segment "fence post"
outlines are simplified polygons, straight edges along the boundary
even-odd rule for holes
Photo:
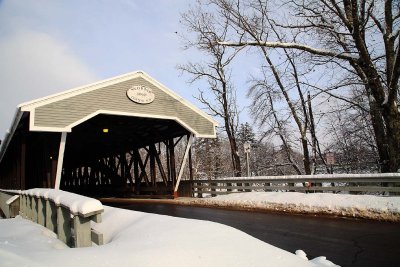
[[[19,215],[23,217],[23,218],[25,217],[26,209],[25,202],[26,204],[25,200],[25,196],[21,193],[20,194],[20,210]]]
[[[199,188],[197,188],[197,196],[198,198],[202,198],[202,193],[199,193]],[[201,186],[202,184],[201,183],[197,183],[197,185]],[[202,190],[201,188],[200,192]]]
[[[71,247],[71,239],[72,235],[71,226],[71,217],[69,209],[66,208],[60,205],[57,205],[57,234],[58,238],[66,244]]]
[[[26,208],[27,206],[26,213],[26,219],[27,219],[31,220],[32,218],[32,205],[31,196],[30,198],[29,194],[24,195],[26,196],[26,204],[27,202]]]
[[[37,221],[40,225],[45,226],[46,210],[46,202],[44,198],[43,197],[39,197],[38,200],[38,206]]]
[[[246,187],[249,187],[254,184],[246,183],[243,185]],[[242,191],[248,192],[251,192],[253,190],[249,189],[246,189]]]
[[[57,220],[57,212],[55,204],[51,200],[47,199],[46,200],[46,228],[54,232],[56,232]]]
[[[31,197],[32,207],[32,211],[31,215],[32,213],[31,220],[36,223],[37,223],[38,219],[38,212],[37,197],[32,195],[33,196],[29,196]]]
[[[75,215],[73,218],[74,229],[75,233],[75,247],[89,247],[92,245],[91,236],[91,226],[90,222],[92,218],[91,217],[83,218],[85,217],[79,215]]]
[[[210,190],[211,192],[215,192],[216,190],[217,189],[211,187],[218,185],[216,183],[212,183],[212,182],[208,185],[210,185]],[[214,197],[217,195],[212,193],[211,196]]]

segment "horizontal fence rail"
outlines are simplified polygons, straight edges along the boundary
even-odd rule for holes
[[[236,177],[222,178],[214,180],[200,180],[194,181],[192,186],[195,197],[201,197],[205,194],[214,196],[233,193],[257,191],[279,191],[302,192],[312,193],[315,192],[352,193],[400,194],[400,173],[389,173],[387,174],[349,174],[327,175],[316,175],[276,176],[244,177]]]

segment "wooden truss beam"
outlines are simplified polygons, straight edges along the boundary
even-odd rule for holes
[[[188,135],[188,140],[184,156],[182,160],[182,163],[179,172],[176,185],[175,186],[174,192],[174,196],[177,196],[177,192],[179,187],[179,184],[181,180],[186,163],[187,159],[189,155],[189,152],[191,148],[191,146],[193,142],[194,137],[193,134],[189,134],[191,135]]]

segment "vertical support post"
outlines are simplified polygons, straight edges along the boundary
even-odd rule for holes
[[[78,215],[75,215],[73,219],[75,235],[75,247],[89,247],[92,245],[91,236],[91,227],[90,223],[91,219],[90,217],[86,218],[82,217]]]
[[[65,146],[66,142],[67,132],[62,132],[61,137],[59,149],[58,160],[57,165],[57,169],[55,183],[54,189],[58,189],[60,188],[60,185],[62,170],[64,156]]]
[[[135,189],[135,193],[138,194],[140,193],[140,187],[141,181],[139,175],[139,160],[137,154],[139,154],[134,152],[133,154],[134,166],[134,171]]]
[[[31,220],[36,223],[37,222],[38,214],[38,207],[37,202],[38,200],[36,196],[31,196],[32,208],[32,213]]]
[[[165,153],[167,169],[167,179],[168,183],[171,182],[171,176],[170,163],[169,146],[168,140],[166,140],[165,142],[164,140],[165,149]]]
[[[190,196],[192,197],[194,196],[193,189],[193,171],[192,154],[192,150],[190,147],[189,152],[189,170],[190,186]]]
[[[175,153],[174,148],[175,148],[174,144],[174,140],[173,139],[169,139],[169,159],[170,173],[172,184],[173,189],[175,187],[176,177],[176,170],[175,157]]]
[[[127,183],[127,172],[126,174],[127,164],[126,155],[122,150],[120,153],[119,162],[120,170],[120,174],[122,181],[120,182],[124,185],[128,184]]]
[[[155,147],[151,145],[149,146],[150,162],[150,173],[152,185],[156,190],[157,183],[156,185],[156,170],[155,153],[156,155]]]
[[[24,219],[26,216],[26,199],[24,194],[20,194],[20,210],[19,215],[23,217]]]
[[[30,219],[31,221],[32,215],[32,203],[31,196],[29,196],[29,194],[24,195],[26,196],[26,219]]]
[[[57,210],[55,205],[54,202],[50,201],[51,200],[46,199],[46,228],[54,232],[56,232],[57,220]]]
[[[177,197],[178,195],[177,191],[178,191],[180,181],[182,177],[183,173],[187,158],[188,158],[189,153],[193,140],[193,134],[190,134],[188,140],[188,141],[185,152],[182,162],[179,172],[177,180],[174,191],[174,197]]]
[[[40,225],[45,226],[46,210],[46,202],[44,198],[43,197],[39,197],[38,200],[38,206],[37,221]]]
[[[70,213],[69,209],[66,208],[60,205],[61,206],[57,206],[57,233],[58,239],[59,239],[69,246],[71,246],[71,239],[72,235],[71,228],[71,222]]]
[[[246,161],[247,173],[247,177],[250,177],[250,173],[249,160],[249,152],[246,152]]]

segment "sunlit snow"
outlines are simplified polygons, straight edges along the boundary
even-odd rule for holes
[[[92,225],[100,232],[104,234],[105,245],[86,248],[69,248],[56,238],[54,233],[39,225],[19,217],[14,219],[0,220],[0,252],[1,266],[160,266],[335,266],[331,261],[318,259],[317,263],[275,247],[236,229],[217,223],[130,211],[105,206],[102,223]]]
[[[241,193],[235,193],[207,198],[188,198],[180,200],[182,204],[190,204],[203,205],[217,207],[228,207],[245,209],[264,210],[270,210],[301,213],[323,214],[384,220],[393,221],[400,221],[400,196],[394,196],[355,195],[347,194],[319,193],[279,192],[243,192]]]

